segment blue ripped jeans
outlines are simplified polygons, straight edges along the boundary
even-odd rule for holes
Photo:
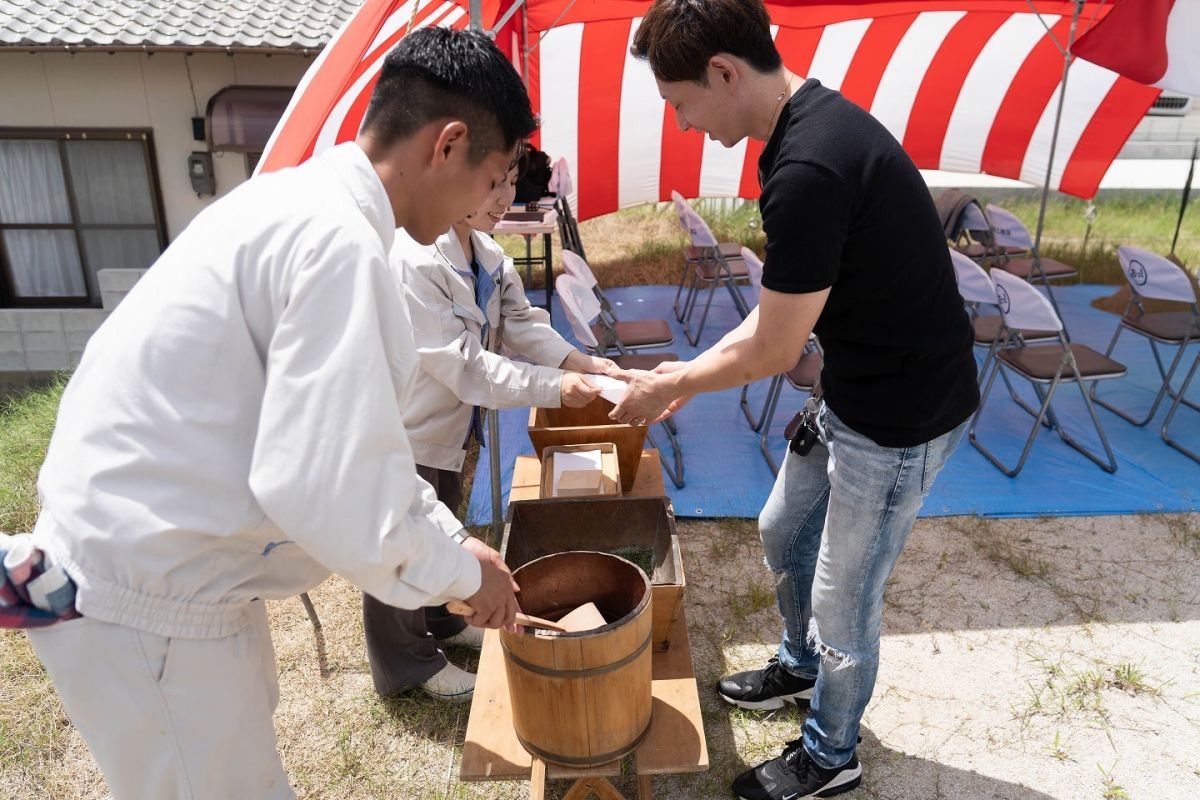
[[[803,731],[803,746],[821,767],[843,766],[854,754],[860,720],[872,695],[878,668],[884,588],[908,537],[917,514],[939,471],[959,442],[967,423],[925,444],[906,448],[887,448],[848,428],[828,409],[823,417],[821,443],[804,458],[789,452],[758,522],[768,565],[775,575],[778,605],[786,627],[778,653],[780,665],[792,675],[817,679]]]

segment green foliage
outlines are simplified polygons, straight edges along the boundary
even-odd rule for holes
[[[45,388],[31,390],[15,396],[0,404],[0,531],[19,532],[31,530],[38,514],[36,483],[55,422],[59,401],[66,382],[66,377],[60,377]]]

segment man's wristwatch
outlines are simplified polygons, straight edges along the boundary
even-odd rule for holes
[[[451,535],[451,539],[455,542],[461,545],[470,537],[470,535],[465,528]]]

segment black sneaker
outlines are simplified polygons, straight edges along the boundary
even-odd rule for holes
[[[789,702],[795,704],[800,700],[808,701],[811,697],[816,680],[791,675],[779,665],[777,657],[772,657],[764,669],[736,673],[720,680],[717,686],[718,693],[728,702],[741,708],[760,710],[779,709]]]
[[[800,740],[790,741],[781,755],[739,775],[732,784],[733,792],[742,800],[809,800],[813,798],[826,798],[852,790],[861,783],[862,769],[855,754],[844,766],[832,769],[821,768],[809,757]]]

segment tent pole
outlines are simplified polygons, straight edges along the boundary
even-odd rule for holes
[[[1176,249],[1178,238],[1189,200],[1195,169],[1195,164],[1200,146],[1200,138],[1194,142],[1193,152],[1189,164],[1189,170],[1183,190],[1180,209],[1169,256],[1176,263],[1182,265],[1176,255]]]
[[[1082,11],[1084,0],[1074,0],[1074,7],[1067,46],[1064,55],[1064,63],[1057,107],[1040,206],[1034,245],[1034,256],[1038,270],[1041,271],[1041,243],[1049,194],[1057,142],[1065,100],[1069,71],[1072,61],[1071,49],[1075,41],[1079,18]],[[1047,280],[1046,284],[1047,294],[1061,320],[1061,314]]]
[[[499,549],[503,535],[504,515],[501,507],[502,495],[499,420],[499,415],[497,409],[488,409],[486,414],[487,420],[489,461],[491,485],[492,525],[493,547]]]
[[[483,30],[482,19],[482,0],[469,0],[469,27],[473,30]]]
[[[522,35],[521,40],[523,64],[522,65],[522,76],[528,88],[530,84],[529,71],[529,56],[530,52],[529,43],[529,30],[528,23],[527,6],[523,6],[521,10],[522,20]]]

